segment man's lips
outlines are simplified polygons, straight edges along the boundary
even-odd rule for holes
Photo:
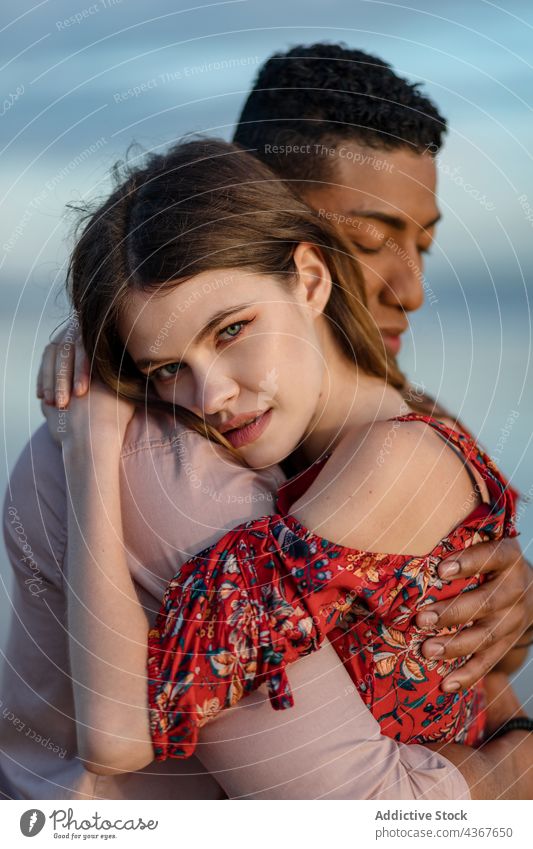
[[[389,351],[393,356],[397,356],[401,349],[402,343],[401,334],[405,331],[392,331],[382,330],[381,333],[385,345]]]

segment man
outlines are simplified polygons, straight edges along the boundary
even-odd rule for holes
[[[132,775],[93,777],[77,758],[74,711],[68,673],[64,608],[69,565],[64,562],[67,495],[61,457],[44,427],[30,441],[13,474],[5,512],[6,537],[17,580],[12,629],[2,691],[10,694],[0,734],[1,762],[8,794],[31,797],[217,798],[253,792],[258,797],[274,798],[270,775],[256,770],[270,759],[256,755],[251,765],[235,761],[235,745],[228,754],[234,769],[207,752],[204,763],[209,773],[196,762],[160,765]],[[424,121],[417,142],[406,139],[391,150],[382,143],[397,131],[373,136],[382,160],[390,162],[389,174],[402,185],[384,183],[374,200],[378,207],[367,206],[370,180],[378,168],[357,171],[357,186],[350,184],[337,143],[342,138],[353,159],[363,154],[372,140],[351,133],[360,123],[369,123],[358,102],[343,116],[338,112],[337,128],[345,124],[341,136],[332,136],[332,119],[322,119],[316,105],[343,86],[331,82],[341,48],[317,46],[322,61],[315,62],[320,94],[290,81],[290,67],[305,80],[315,48],[307,48],[307,67],[294,63],[294,53],[268,62],[264,70],[269,76],[276,67],[283,73],[261,118],[261,77],[247,104],[235,139],[270,159],[283,175],[294,165],[293,179],[309,201],[344,227],[348,223],[350,237],[357,231],[357,248],[363,258],[371,310],[387,344],[396,354],[408,312],[422,304],[418,251],[429,242],[436,217],[433,159],[421,152],[436,140]],[[134,422],[122,455],[124,529],[131,571],[152,615],[157,609],[165,583],[177,569],[178,562],[206,545],[234,523],[271,511],[271,495],[280,479],[274,469],[255,485],[256,500],[245,502],[253,483],[236,475],[228,482],[228,465],[199,437],[154,415],[144,423],[140,414]],[[327,778],[328,750],[342,751],[349,794],[375,798],[455,798],[477,785],[483,786],[484,776],[499,763],[502,787],[486,784],[487,797],[504,792],[519,769],[505,743],[488,743],[484,757],[466,751],[463,779],[446,759],[414,747],[400,747],[371,728],[366,736],[367,749],[331,739],[316,757],[316,747],[326,734],[314,726],[299,758],[287,755],[297,744],[296,725],[287,735],[271,721],[277,752],[274,768],[285,798],[293,793],[312,796],[328,792],[339,795],[333,777]],[[526,614],[518,602],[523,586],[523,564],[514,565],[517,549],[510,543],[499,548],[507,562],[488,544],[461,557],[461,572],[497,571],[490,584],[457,601],[454,623],[478,619],[478,625],[456,641],[456,655],[475,650],[489,632],[495,635],[497,643],[469,662],[486,666],[500,658],[520,635]],[[291,120],[280,104],[291,97],[291,88],[299,88],[297,114],[304,115],[298,145],[320,145],[318,152],[297,159],[266,147],[290,143]],[[48,348],[40,381],[40,394],[53,403],[52,374],[66,347],[60,344]],[[382,64],[382,84],[388,92],[392,77],[398,81],[398,99],[407,113],[425,102]],[[358,726],[369,718],[358,710],[358,697],[351,689],[348,697],[334,728]],[[320,674],[319,660],[307,661],[310,677],[301,679],[300,707]],[[479,617],[496,587],[504,605],[496,624],[491,616]],[[245,136],[253,127],[269,131],[261,143],[247,143]],[[269,136],[277,97],[282,124],[279,135]],[[195,491],[192,475],[209,473],[210,486]],[[399,248],[377,258],[388,239],[396,237]],[[180,496],[188,492],[188,514],[179,516]],[[33,488],[32,503],[16,510],[27,489]],[[191,529],[198,515],[206,522],[203,530],[195,536]],[[78,379],[88,382],[82,359],[77,356]],[[515,745],[530,746],[528,736],[516,731]],[[206,729],[206,739],[225,725],[218,722]],[[316,174],[317,164],[331,168],[330,176]],[[359,86],[361,67],[346,88]],[[409,263],[399,257],[404,250],[418,258]],[[316,715],[327,715],[319,701],[312,705]],[[413,178],[402,182],[404,169],[414,169]],[[363,75],[377,63],[367,56]],[[462,683],[477,671],[462,669]],[[356,161],[366,167],[374,154],[365,152],[366,159]],[[26,544],[30,549],[22,566],[20,554]],[[313,764],[319,790],[312,783],[313,770],[306,763]],[[368,100],[379,102],[375,86]],[[328,705],[327,718],[334,716],[335,706]],[[412,193],[417,179],[424,190]],[[358,215],[347,214],[356,202]],[[303,711],[304,726],[311,711]],[[286,776],[296,765],[297,775]]]

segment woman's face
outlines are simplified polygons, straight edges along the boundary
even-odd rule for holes
[[[322,314],[330,289],[330,276],[320,277],[325,265],[311,246],[298,245],[296,257],[301,266],[298,282],[292,288],[275,278],[244,270],[217,270],[200,274],[159,294],[134,292],[120,320],[119,331],[123,342],[141,372],[148,376],[157,392],[164,399],[188,409],[222,432],[251,467],[262,468],[278,462],[290,454],[313,425],[325,375],[321,327],[326,320]],[[245,428],[244,421],[255,420],[251,426]]]

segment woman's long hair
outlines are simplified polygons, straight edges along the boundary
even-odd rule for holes
[[[133,290],[158,294],[201,272],[228,269],[246,269],[281,279],[289,287],[297,279],[293,253],[298,244],[305,241],[319,247],[334,284],[324,313],[343,354],[367,374],[377,376],[402,391],[406,382],[393,359],[388,357],[377,328],[367,308],[362,273],[349,243],[327,222],[311,210],[263,163],[234,145],[213,138],[178,143],[166,153],[148,155],[141,167],[115,166],[116,188],[102,205],[83,219],[83,229],[72,253],[68,278],[69,295],[79,320],[84,345],[96,374],[114,391],[134,401],[172,408],[158,397],[135,366],[121,342],[117,330],[119,315]],[[175,414],[184,424],[221,443],[239,457],[224,437],[191,412],[174,406]]]

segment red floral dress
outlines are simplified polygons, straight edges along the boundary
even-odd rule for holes
[[[327,635],[344,663],[362,699],[380,724],[384,734],[407,743],[452,741],[475,745],[481,741],[485,723],[483,688],[481,683],[463,692],[444,694],[439,688],[443,677],[467,659],[443,660],[423,658],[420,644],[431,635],[449,633],[457,629],[419,629],[415,623],[416,614],[426,605],[478,586],[482,577],[447,582],[438,578],[437,567],[444,557],[478,542],[516,535],[513,523],[514,495],[489,457],[468,437],[427,416],[412,414],[391,421],[421,421],[432,427],[482,475],[491,500],[479,506],[426,556],[384,554],[362,551],[335,544],[311,532],[287,512],[290,506],[307,488],[326,462],[327,457],[281,487],[276,505],[278,513],[247,522],[224,535],[220,541],[187,562],[167,588],[154,629],[150,630],[148,664],[150,724],[156,759],[184,758],[194,754],[200,726],[265,682],[274,709],[290,708],[294,703],[286,671],[287,665],[318,649]]]

